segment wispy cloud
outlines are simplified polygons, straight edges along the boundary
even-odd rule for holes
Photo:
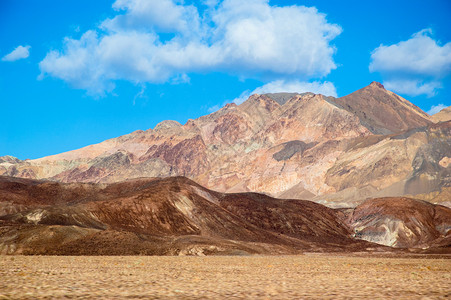
[[[394,91],[408,95],[415,96],[423,94],[432,97],[437,93],[437,89],[442,88],[441,79],[447,76],[451,73],[451,41],[442,46],[437,41],[432,38],[432,29],[425,29],[412,35],[410,39],[389,46],[381,45],[372,52],[369,68],[371,72],[380,72],[384,79],[384,85],[388,88]]]
[[[277,93],[283,92],[294,93],[299,93],[310,92],[323,95],[337,97],[336,87],[330,82],[304,82],[293,80],[289,81],[281,80],[277,80],[268,83],[251,91],[245,91],[238,97],[233,100],[234,103],[239,104],[245,101],[250,95],[254,94]]]
[[[248,90],[244,91],[236,98],[230,101],[225,101],[222,105],[218,104],[208,108],[207,111],[212,112],[219,110],[221,107],[230,102],[240,104],[247,100],[251,95],[255,94],[278,93],[284,92],[291,93],[299,93],[310,92],[318,94],[322,94],[326,96],[330,96],[337,97],[336,89],[333,83],[329,82],[321,82],[317,81],[311,82],[305,82],[294,80],[284,81],[286,80],[275,80],[253,90]]]
[[[433,115],[439,112],[443,109],[447,107],[446,105],[442,104],[438,104],[436,105],[432,105],[430,109],[426,112],[430,115]]]
[[[19,45],[21,46],[16,47],[13,51],[6,55],[2,57],[2,61],[8,61],[10,62],[15,61],[29,57],[29,49],[32,47],[28,45],[27,46],[23,46]]]
[[[297,5],[287,6],[272,6],[265,0],[240,1],[242,0],[207,1],[209,6],[201,14],[196,6],[182,4],[178,1],[164,0],[157,1],[139,0],[117,0],[112,7],[118,11],[115,17],[105,20],[100,27],[86,32],[78,40],[65,37],[63,49],[50,51],[40,63],[41,78],[47,75],[59,78],[78,88],[84,89],[93,94],[100,94],[114,90],[114,80],[126,80],[136,83],[149,83],[178,82],[190,73],[223,72],[245,78],[256,78],[267,82],[278,79],[291,80],[295,79],[308,80],[323,77],[336,68],[333,56],[335,49],[331,42],[342,31],[339,26],[328,22],[325,15],[312,8]]]
[[[144,84],[141,85],[141,90],[135,95],[133,101],[133,105],[136,105],[136,100],[139,99],[143,98],[147,98],[147,96],[145,94],[146,89],[146,85]]]

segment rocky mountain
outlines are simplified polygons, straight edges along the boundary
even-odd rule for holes
[[[17,161],[10,159],[0,160],[0,175],[34,179],[49,179],[62,182],[111,183],[133,178],[150,177],[185,176],[208,188],[221,192],[260,192],[274,197],[308,199],[336,207],[355,206],[366,198],[410,195],[434,202],[451,204],[446,196],[451,186],[451,122],[434,123],[431,117],[406,100],[387,90],[381,84],[373,82],[368,86],[342,98],[327,97],[310,93],[288,93],[253,95],[241,105],[227,104],[217,112],[189,121],[183,125],[175,121],[163,121],[152,129],[136,131],[130,134],[68,152],[33,160]]]
[[[335,210],[313,202],[301,200],[283,200],[256,193],[242,193],[226,194],[209,190],[184,177],[136,179],[110,184],[76,183],[63,183],[6,177],[0,177],[0,254],[112,255],[203,255],[226,254],[237,255],[258,254],[292,254],[306,252],[399,252],[396,248],[379,245],[373,242],[401,248],[409,247],[414,252],[450,253],[451,209],[411,199],[380,199],[365,202],[353,210]]]
[[[336,99],[335,102],[351,113],[358,116],[360,120],[372,133],[379,134],[387,134],[401,132],[413,128],[425,126],[431,123],[430,117],[419,108],[403,98],[390,91],[385,90],[384,85],[373,81],[369,86],[343,97]]]

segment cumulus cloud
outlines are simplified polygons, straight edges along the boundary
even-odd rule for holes
[[[114,87],[114,80],[127,80],[136,83],[160,83],[183,78],[184,74],[196,72],[223,72],[245,78],[254,78],[268,81],[280,78],[287,80],[295,78],[306,80],[324,77],[337,67],[332,57],[336,48],[330,43],[342,31],[338,25],[328,23],[325,15],[312,8],[297,5],[280,7],[269,5],[268,0],[258,0],[242,1],[235,0],[213,1],[203,1],[208,7],[200,14],[197,6],[180,4],[171,0],[117,0],[112,7],[118,11],[115,17],[103,21],[99,28],[87,32],[79,39],[65,38],[63,49],[50,51],[40,64],[41,78],[47,75],[59,78],[78,88],[85,89],[94,94],[99,94],[111,91]]]
[[[372,61],[370,67],[370,71],[389,72],[396,72],[422,75],[439,76],[447,74],[451,71],[451,42],[442,46],[438,45],[437,41],[433,40],[430,36],[433,32],[429,29],[425,29],[413,35],[411,39],[389,46],[381,45],[372,52],[371,57]]]
[[[371,61],[369,68],[371,72],[380,72],[385,79],[384,85],[396,92],[403,93],[411,96],[415,96],[423,94],[432,97],[437,93],[437,89],[442,86],[440,80],[451,73],[451,41],[442,46],[438,42],[432,38],[432,29],[425,29],[412,35],[409,40],[400,42],[389,46],[382,45],[375,49],[371,54]]]
[[[23,46],[19,45],[21,46],[16,47],[13,51],[6,55],[2,57],[2,61],[11,61],[9,62],[15,61],[29,57],[29,49],[32,47],[28,45],[27,46]]]
[[[281,80],[277,80],[268,83],[251,91],[247,91],[243,92],[240,96],[233,100],[233,103],[240,104],[250,97],[250,95],[254,94],[277,93],[284,92],[295,93],[299,93],[310,92],[323,95],[337,97],[336,87],[330,82],[324,82],[322,83],[317,81],[313,82],[303,82],[294,80],[290,81]]]
[[[433,115],[441,111],[442,109],[447,108],[447,106],[443,104],[438,104],[436,105],[432,105],[430,109],[426,112],[430,115]]]

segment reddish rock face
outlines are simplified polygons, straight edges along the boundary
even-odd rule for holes
[[[244,117],[236,114],[229,113],[221,116],[215,120],[216,125],[212,133],[215,139],[228,145],[232,145],[246,138],[250,127],[248,123]]]
[[[208,160],[206,154],[206,146],[201,136],[197,135],[191,138],[182,140],[174,145],[166,142],[157,146],[150,147],[146,154],[140,158],[140,161],[146,161],[153,158],[160,158],[168,164],[177,168],[177,173],[186,176],[196,176],[205,172],[208,168]]]
[[[374,83],[349,95],[338,99],[310,93],[253,95],[241,105],[228,104],[216,112],[187,122],[184,126],[175,121],[163,121],[152,130],[139,131],[80,149],[34,160],[21,161],[10,157],[0,158],[0,175],[39,179],[45,178],[65,182],[94,182],[109,183],[134,178],[147,177],[186,176],[209,188],[224,192],[260,192],[275,196],[310,199],[337,206],[350,206],[369,197],[415,195],[431,201],[444,198],[442,192],[451,187],[451,164],[447,163],[451,156],[451,140],[450,121],[437,124],[432,123],[430,117],[408,101],[385,89],[381,84]]]

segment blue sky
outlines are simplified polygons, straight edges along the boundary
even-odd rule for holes
[[[152,1],[128,0],[104,1],[68,0],[64,1],[0,0],[0,94],[2,113],[0,121],[0,155],[12,155],[22,159],[35,158],[71,150],[138,130],[152,128],[160,121],[170,119],[184,123],[190,118],[196,118],[220,107],[227,102],[240,102],[253,92],[310,91],[337,96],[343,96],[367,85],[372,81],[378,81],[425,110],[451,105],[451,2],[447,0],[417,1],[325,1],[317,0],[295,1],[234,0],[176,1],[164,0]]]

